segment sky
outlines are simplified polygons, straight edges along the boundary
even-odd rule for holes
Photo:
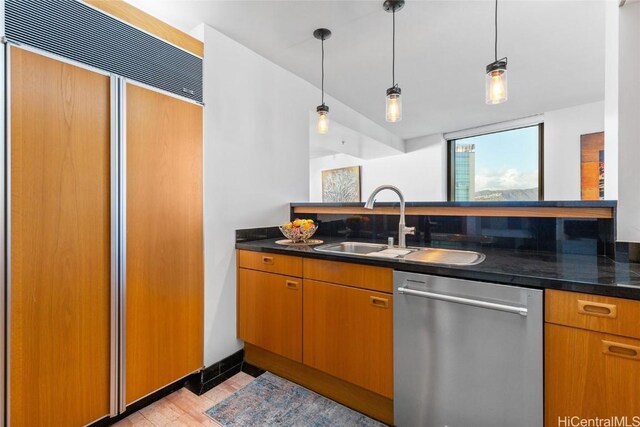
[[[475,191],[536,188],[538,184],[538,126],[519,129],[457,140],[456,144],[475,144],[475,168],[476,172]]]

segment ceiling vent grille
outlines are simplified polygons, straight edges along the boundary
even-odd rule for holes
[[[136,28],[131,26],[76,0],[37,0],[33,1],[15,0],[5,0],[5,13],[6,35],[9,40],[74,60],[195,101],[202,102],[202,59]]]

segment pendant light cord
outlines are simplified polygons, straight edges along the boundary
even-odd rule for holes
[[[495,60],[497,63],[498,59],[498,54],[497,56],[498,48],[498,0],[496,0],[495,3],[495,16],[494,14],[495,19],[494,23],[495,33],[494,50]]]
[[[392,87],[395,87],[395,9],[394,9],[392,14],[393,16],[392,21],[393,19],[393,23],[392,27],[393,29],[392,44]]]
[[[321,75],[321,83],[322,101],[322,105],[324,105],[324,59],[325,55],[324,50],[324,36],[321,41],[321,49],[322,53],[321,68],[322,68]]]

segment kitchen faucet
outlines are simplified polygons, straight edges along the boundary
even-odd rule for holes
[[[403,194],[397,187],[390,185],[382,185],[373,191],[365,205],[364,208],[369,209],[373,209],[375,201],[375,196],[381,191],[387,189],[393,191],[399,196],[400,202],[400,216],[398,232],[398,248],[406,248],[406,235],[409,234],[413,235],[415,232],[415,227],[407,227],[405,224],[405,200]]]

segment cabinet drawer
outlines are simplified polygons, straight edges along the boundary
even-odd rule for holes
[[[576,327],[595,331],[636,338],[640,338],[640,301],[578,293],[552,290],[547,290],[545,294],[545,318],[547,322]]]
[[[631,339],[602,333],[547,323],[545,327],[545,398],[546,426],[551,427],[560,425],[558,420],[576,416],[582,419],[609,418],[627,416],[629,424],[640,412],[640,340]]]
[[[302,362],[302,280],[298,278],[279,275],[240,268],[238,272],[237,300],[238,308],[238,338],[274,353],[299,362]]]
[[[291,276],[302,277],[302,259],[298,257],[274,254],[270,253],[240,250],[238,253],[238,264],[240,268],[244,268]]]
[[[389,268],[370,266],[345,262],[339,262],[314,259],[303,259],[304,273],[304,278],[309,279],[345,285],[383,292],[392,293],[393,285],[393,270]]]

